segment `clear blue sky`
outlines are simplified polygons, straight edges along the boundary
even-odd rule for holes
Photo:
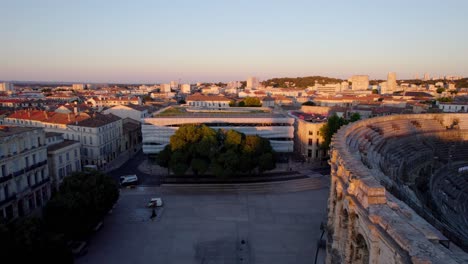
[[[310,0],[269,1],[243,0],[230,1],[180,0],[117,1],[93,0],[0,0],[2,19],[0,26],[0,79],[9,80],[75,81],[84,82],[165,82],[179,79],[183,82],[244,80],[249,76],[257,76],[262,79],[272,77],[322,75],[345,78],[355,74],[368,74],[372,78],[385,78],[388,71],[396,71],[399,78],[408,78],[417,73],[421,76],[424,72],[440,75],[448,74],[468,76],[468,0],[425,1],[413,0],[373,1],[355,0],[316,1]]]

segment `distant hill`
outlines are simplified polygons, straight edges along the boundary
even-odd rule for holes
[[[298,77],[294,78],[290,77],[277,78],[273,78],[262,82],[263,85],[268,86],[278,87],[285,88],[306,88],[310,86],[314,86],[316,82],[323,84],[342,82],[344,80],[334,78],[319,76],[309,76],[305,77]]]

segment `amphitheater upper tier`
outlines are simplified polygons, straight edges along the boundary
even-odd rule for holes
[[[330,154],[331,176],[331,185],[328,208],[327,263],[468,263],[468,170],[468,114],[422,114],[418,115],[397,115],[368,119],[353,123],[339,130],[333,137]]]

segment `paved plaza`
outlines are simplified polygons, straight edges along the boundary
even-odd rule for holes
[[[289,193],[259,194],[240,193],[234,194],[206,194],[194,192],[187,193],[173,190],[169,187],[142,187],[134,189],[122,189],[120,198],[111,214],[105,218],[103,227],[90,241],[87,254],[77,259],[76,263],[80,264],[111,263],[115,264],[126,263],[138,264],[142,263],[181,264],[255,263],[259,264],[314,263],[316,244],[321,232],[319,228],[326,215],[326,207],[329,188]],[[151,209],[144,207],[151,197],[163,197],[164,207],[157,210],[157,217],[151,221]]]

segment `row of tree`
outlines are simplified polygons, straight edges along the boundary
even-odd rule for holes
[[[267,80],[263,82],[262,83],[267,86],[279,87],[282,88],[290,87],[301,88],[306,88],[310,86],[314,86],[316,82],[317,82],[321,84],[336,83],[341,82],[343,81],[340,79],[326,77],[320,76],[310,76],[306,77],[299,77],[293,78],[289,77],[281,78],[275,78]]]
[[[43,210],[43,218],[26,217],[15,220],[7,224],[0,220],[0,259],[5,260],[11,259],[18,263],[30,263],[34,262],[49,263],[73,263],[73,257],[66,241],[81,240],[87,237],[96,225],[112,207],[119,195],[118,186],[109,176],[96,171],[89,173],[80,172],[65,178],[59,190],[46,205]]]
[[[190,124],[181,126],[170,139],[170,144],[165,147],[159,154],[156,162],[161,166],[173,171],[175,175],[184,175],[190,168],[194,175],[203,175],[209,171],[213,174],[219,177],[227,177],[240,174],[251,174],[255,172],[261,173],[275,168],[275,154],[268,140],[255,135],[246,135],[233,130],[215,130],[204,125],[194,125]]]
[[[237,103],[233,100],[228,104],[232,107],[238,106],[239,107],[261,107],[262,105],[262,103],[259,98],[253,97],[246,97],[244,100],[240,101]]]

